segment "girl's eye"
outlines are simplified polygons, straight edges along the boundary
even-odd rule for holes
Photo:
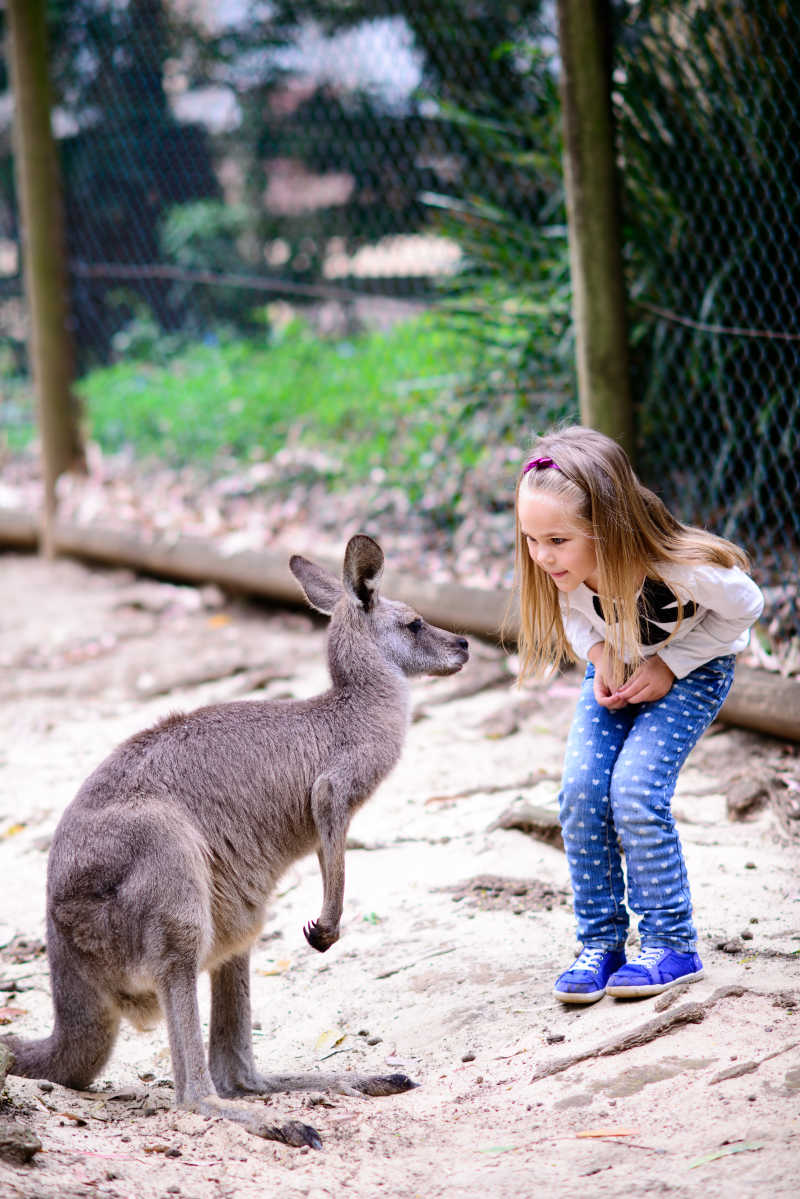
[[[416,634],[421,630],[423,625],[423,621],[420,618],[416,618],[410,622],[407,627],[411,632]]]
[[[564,538],[552,538],[552,544],[559,545],[563,544],[567,540]]]

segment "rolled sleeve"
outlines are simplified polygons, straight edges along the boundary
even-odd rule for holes
[[[760,589],[745,572],[736,567],[726,568],[710,566],[697,568],[686,584],[690,597],[704,612],[700,619],[682,637],[679,629],[676,637],[658,651],[660,657],[678,678],[684,677],[713,658],[741,652],[749,643],[750,629],[763,610],[764,600]]]

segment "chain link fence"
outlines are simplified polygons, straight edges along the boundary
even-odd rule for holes
[[[51,9],[52,74],[67,216],[72,322],[82,370],[171,339],[264,334],[275,300],[302,306],[321,329],[387,322],[440,300],[440,285],[474,263],[483,222],[494,217],[495,268],[509,280],[535,241],[524,230],[546,223],[551,246],[563,247],[563,206],[535,144],[543,120],[542,89],[559,67],[552,6],[535,1],[406,0],[402,3],[215,0],[66,0]],[[798,379],[800,22],[796,5],[749,0],[615,2],[614,87],[625,217],[624,250],[629,292],[631,346],[642,473],[682,518],[707,525],[749,548],[777,630],[800,634],[800,415]],[[0,105],[0,367],[5,427],[14,422],[12,379],[24,370],[25,313],[20,284],[17,217],[11,169],[10,107]],[[482,323],[505,321],[501,342],[524,305],[505,295]],[[464,201],[463,220],[440,223],[442,196]],[[544,331],[523,341],[532,364],[519,378],[537,379],[536,345]],[[575,398],[571,373],[556,381],[548,359],[549,389]],[[504,140],[509,123],[529,131],[512,146]],[[555,320],[537,301],[538,320]]]
[[[647,0],[623,13],[616,41],[615,93],[627,219],[625,241],[632,316],[632,344],[642,471],[683,519],[706,524],[747,548],[767,592],[769,617],[776,629],[800,631],[797,579],[800,560],[800,328],[797,317],[800,294],[800,138],[800,11],[795,4],[717,1],[684,5]]]

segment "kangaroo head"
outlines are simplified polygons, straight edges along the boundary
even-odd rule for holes
[[[367,638],[373,643],[385,661],[398,668],[407,676],[426,674],[445,675],[459,670],[468,659],[468,642],[463,638],[428,623],[406,604],[382,598],[378,590],[384,566],[384,555],[378,544],[366,535],[358,534],[350,539],[346,548],[341,582],[325,569],[298,555],[291,557],[290,568],[300,583],[311,605],[325,614],[334,616],[334,626]],[[363,655],[363,642],[361,649],[353,651]]]

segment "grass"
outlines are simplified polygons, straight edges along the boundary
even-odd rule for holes
[[[388,474],[419,473],[447,448],[448,437],[463,407],[458,398],[458,383],[470,378],[474,351],[436,316],[428,314],[397,326],[388,333],[369,333],[338,341],[319,338],[305,325],[294,321],[268,344],[232,340],[215,345],[193,343],[164,365],[134,360],[91,371],[77,387],[86,405],[90,435],[108,453],[130,446],[140,456],[154,455],[171,464],[212,464],[220,458],[248,461],[272,457],[288,440],[334,453],[344,482],[379,467]],[[477,436],[472,447],[459,436],[460,451],[470,457],[481,452]]]

